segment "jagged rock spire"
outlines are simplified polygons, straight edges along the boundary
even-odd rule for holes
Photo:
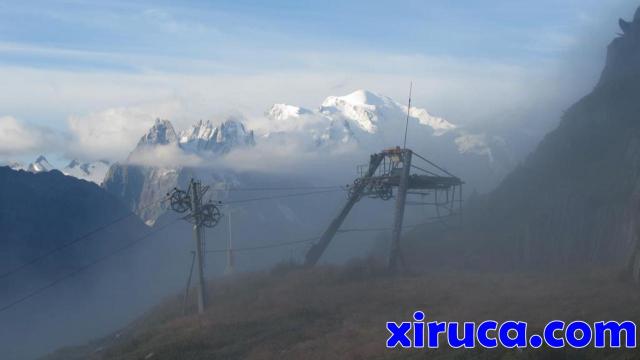
[[[619,25],[623,33],[611,42],[608,48],[606,64],[601,76],[598,86],[602,85],[612,80],[640,74],[640,6],[636,11],[632,21],[627,21],[623,19],[619,19]]]
[[[632,22],[627,21],[621,18],[619,19],[619,23],[620,27],[625,34],[633,30],[634,24],[639,24],[640,22],[640,6],[636,11]]]
[[[216,154],[221,154],[229,152],[233,147],[240,146],[251,146],[255,145],[254,131],[247,130],[240,119],[232,116],[223,121],[219,126],[215,126],[214,123],[208,120],[206,122],[200,121],[188,129],[180,133],[180,146],[185,150],[201,154],[205,152]]]
[[[178,142],[178,138],[173,126],[169,120],[156,119],[155,123],[152,127],[140,140],[137,147],[148,146],[161,145],[165,145]]]

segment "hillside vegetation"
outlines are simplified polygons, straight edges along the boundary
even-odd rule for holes
[[[204,316],[190,315],[182,317],[182,297],[177,295],[123,330],[106,338],[80,347],[60,350],[46,359],[365,359],[416,359],[426,357],[440,359],[556,359],[640,358],[638,352],[603,350],[572,351],[528,350],[389,350],[385,348],[386,334],[385,321],[407,321],[416,309],[424,310],[428,319],[449,321],[528,320],[531,329],[539,331],[548,320],[638,320],[640,316],[640,294],[635,287],[622,280],[612,271],[600,270],[589,273],[544,275],[536,274],[457,273],[394,277],[388,276],[382,267],[373,262],[357,262],[346,266],[309,269],[281,266],[269,272],[240,275],[214,281],[209,284],[211,303]]]

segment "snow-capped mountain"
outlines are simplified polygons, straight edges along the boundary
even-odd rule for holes
[[[277,139],[281,141],[285,138],[293,138],[297,141],[301,141],[306,137],[308,142],[317,146],[322,145],[332,146],[356,143],[362,148],[371,151],[377,151],[381,148],[398,145],[403,139],[405,124],[409,110],[409,144],[418,143],[418,148],[425,144],[442,147],[443,143],[456,146],[456,153],[485,156],[489,161],[494,161],[496,148],[505,145],[503,140],[490,134],[475,132],[457,125],[441,117],[432,115],[424,108],[414,107],[410,109],[389,97],[364,90],[358,90],[344,96],[328,96],[316,111],[286,104],[275,104],[265,114],[269,122],[268,130],[262,137],[266,139]]]
[[[45,156],[41,155],[34,161],[34,162],[29,164],[27,170],[32,173],[47,172],[52,170],[56,168],[55,167],[49,163]]]
[[[379,151],[384,148],[401,145],[403,141],[407,115],[409,111],[407,146],[454,169],[459,169],[458,174],[478,184],[478,189],[486,189],[496,184],[513,166],[515,162],[510,154],[508,142],[502,137],[489,131],[480,132],[454,123],[444,118],[433,115],[424,108],[411,106],[411,109],[389,97],[365,90],[358,90],[343,96],[328,96],[316,110],[305,109],[291,104],[274,104],[265,114],[267,121],[266,131],[258,138],[262,141],[275,141],[277,145],[284,144],[303,144],[301,150],[309,152],[326,151],[343,153],[356,149],[371,153]]]
[[[209,120],[199,121],[184,131],[177,131],[169,120],[156,120],[147,133],[143,135],[125,163],[112,165],[103,184],[107,190],[121,197],[149,224],[162,214],[162,209],[149,207],[163,197],[168,189],[181,184],[188,174],[198,173],[202,176],[210,176],[212,170],[205,166],[212,157],[223,157],[237,148],[254,148],[258,151],[286,150],[279,154],[299,153],[337,155],[346,162],[357,164],[363,153],[373,153],[402,143],[409,110],[409,128],[407,145],[416,152],[425,155],[453,171],[481,191],[495,185],[510,167],[506,142],[493,134],[476,132],[430,113],[424,108],[414,107],[410,109],[391,98],[365,90],[359,90],[344,96],[328,96],[316,110],[288,104],[276,104],[266,111],[254,135],[238,118],[232,117],[218,123]],[[235,169],[232,164],[228,170],[216,168],[214,181],[219,182]],[[234,178],[239,183],[243,178]]]
[[[254,135],[253,131],[248,131],[240,120],[232,117],[227,119],[217,126],[209,120],[205,121],[201,120],[186,130],[177,132],[171,122],[167,120],[156,119],[154,124],[145,135],[142,136],[134,150],[130,155],[128,160],[134,160],[135,156],[146,151],[152,150],[158,147],[174,147],[187,153],[202,156],[206,156],[226,154],[234,148],[255,145]]]
[[[137,145],[136,149],[142,149],[146,147],[152,147],[160,145],[178,145],[178,136],[173,126],[169,120],[156,119],[154,124],[147,133],[142,136]]]
[[[110,164],[107,160],[101,160],[93,162],[81,162],[76,159],[70,161],[68,165],[61,169],[57,168],[49,162],[45,156],[40,155],[35,161],[25,166],[25,165],[19,162],[14,162],[7,164],[11,169],[18,171],[20,170],[35,173],[47,172],[53,170],[59,170],[65,175],[88,181],[93,182],[99,185],[101,184],[109,168]]]
[[[380,147],[397,145],[402,140],[407,114],[407,107],[388,97],[365,90],[358,90],[345,96],[328,96],[316,111],[285,104],[275,104],[265,114],[271,122],[266,137],[273,137],[274,133],[282,137],[287,133],[294,137],[306,136],[311,138],[316,145],[332,145],[356,142],[373,151]],[[431,115],[426,109],[411,107],[409,119],[412,134],[418,133],[419,138],[439,136],[458,130],[458,126],[440,117]]]
[[[235,148],[250,148],[256,145],[269,145],[266,149],[285,149],[284,154],[294,150],[303,153],[340,154],[360,154],[358,158],[344,161],[359,161],[363,152],[377,152],[384,148],[399,145],[403,141],[406,118],[409,110],[409,126],[407,146],[453,169],[462,169],[459,174],[469,179],[474,176],[486,180],[487,186],[493,186],[514,165],[508,149],[508,140],[488,132],[477,132],[433,114],[421,107],[408,107],[389,97],[365,90],[358,90],[343,96],[329,96],[314,110],[289,104],[275,104],[265,112],[262,125],[258,125],[256,132],[247,128],[238,117],[230,117],[218,122],[201,120],[183,131],[177,131],[169,120],[157,119],[147,133],[143,134],[125,163],[148,166],[148,170],[139,175],[151,182],[145,186],[160,194],[167,190],[157,187],[176,183],[184,166],[196,167],[214,157],[224,156]],[[82,163],[75,160],[60,170],[65,174],[101,184],[110,171],[108,162],[102,161]],[[27,166],[13,163],[12,168],[37,172],[53,170],[55,168],[42,156]]]
[[[268,130],[262,137],[267,141],[277,141],[283,143],[294,141],[303,146],[303,150],[313,151],[326,146],[330,147],[333,145],[348,144],[354,142],[355,138],[348,122],[342,119],[334,119],[319,112],[291,105],[283,104],[275,104],[264,114],[269,121]]]
[[[21,171],[26,171],[28,170],[28,166],[26,166],[22,163],[18,162],[9,162],[5,165],[12,169],[18,171],[23,170]]]
[[[255,145],[254,132],[246,130],[244,124],[235,118],[229,118],[222,123],[219,127],[214,125],[211,121],[207,120],[206,122],[200,121],[186,130],[179,133],[179,144],[183,149],[193,153],[197,153],[201,154],[207,152],[218,154],[228,153],[233,148],[239,146],[251,146]]]
[[[193,164],[185,164],[179,161],[166,161],[168,156],[192,156],[205,162],[213,157],[223,156],[235,148],[250,147],[255,145],[254,132],[246,129],[242,122],[236,118],[232,117],[223,121],[217,126],[211,121],[200,121],[186,130],[177,132],[170,121],[157,119],[147,133],[143,135],[125,163],[112,165],[108,171],[103,184],[106,190],[118,196],[148,224],[152,224],[163,212],[160,202],[168,190],[179,185],[181,180],[188,179],[193,173]],[[217,181],[225,175],[219,175],[209,180]]]
[[[283,104],[274,104],[271,109],[267,111],[266,115],[271,119],[278,122],[286,121],[291,118],[299,118],[302,116],[309,115],[313,114],[313,111],[299,107],[291,105]]]
[[[370,134],[374,134],[384,130],[390,126],[396,127],[400,122],[399,120],[405,120],[407,112],[407,107],[388,97],[376,94],[366,90],[358,90],[345,96],[331,96],[325,99],[318,111],[334,119],[339,118],[343,118],[354,124],[357,129]],[[430,115],[425,109],[417,108],[412,108],[410,112],[410,120],[416,121],[420,124],[428,127],[432,129],[435,135],[441,135],[457,127],[442,118]]]
[[[93,162],[88,162],[82,163],[75,159],[61,170],[66,175],[71,176],[88,181],[93,182],[100,185],[104,179],[107,172],[110,166],[109,162],[105,160],[101,160]]]

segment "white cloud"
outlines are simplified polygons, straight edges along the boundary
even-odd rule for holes
[[[34,125],[22,122],[11,116],[2,116],[0,119],[0,155],[7,156],[13,156],[20,155],[26,152],[37,152],[52,146],[56,142],[55,135],[50,130]]]
[[[139,165],[170,168],[183,166],[188,167],[206,167],[207,165],[205,159],[193,154],[189,154],[176,145],[172,144],[170,145],[162,145],[136,151],[128,160],[129,163]]]
[[[314,109],[329,95],[343,95],[360,88],[366,88],[405,103],[410,80],[414,82],[414,104],[459,124],[482,122],[517,108],[547,101],[569,104],[573,94],[581,92],[557,75],[556,64],[551,62],[529,67],[480,59],[398,54],[394,55],[373,52],[337,53],[299,52],[280,54],[297,65],[286,71],[267,69],[252,73],[240,70],[246,64],[240,63],[237,69],[222,73],[216,72],[216,64],[201,63],[197,73],[152,71],[133,73],[97,71],[69,71],[0,66],[0,76],[5,84],[0,91],[0,108],[19,117],[67,129],[72,136],[64,149],[50,149],[76,156],[122,160],[157,117],[170,119],[179,130],[200,119],[217,119],[216,114],[239,111],[258,124],[264,113],[273,103],[286,103]],[[175,69],[184,64],[182,59],[161,59],[162,67]],[[82,58],[93,56],[83,52]],[[266,54],[271,58],[278,54]]]
[[[72,158],[97,159],[104,158],[114,160],[124,159],[134,147],[138,141],[148,130],[153,124],[156,118],[168,119],[174,116],[181,104],[174,102],[158,103],[134,107],[113,108],[83,116],[71,116],[68,120],[68,126],[71,140],[66,150]]]

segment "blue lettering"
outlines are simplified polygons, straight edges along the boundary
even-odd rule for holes
[[[424,342],[425,336],[424,325],[423,320],[424,322],[425,317],[424,313],[420,311],[416,311],[414,314],[414,320],[417,321],[413,323],[414,343],[414,348],[424,348]]]
[[[587,346],[591,342],[592,338],[592,331],[590,325],[583,321],[574,321],[567,327],[565,336],[567,342],[571,347],[578,348],[583,348]],[[577,338],[576,333],[580,332],[581,336]]]
[[[468,348],[475,348],[475,323],[471,322],[465,322],[464,324],[462,338],[459,337],[459,324],[456,322],[452,322],[448,324],[448,329],[447,333],[449,346],[453,348],[459,348],[463,347]]]
[[[595,348],[605,348],[605,337],[607,332],[609,332],[609,346],[612,348],[620,348],[621,346],[622,331],[625,331],[626,348],[636,348],[636,323],[629,321],[627,321],[620,323],[613,321],[608,322],[599,322],[595,323]]]
[[[387,348],[394,348],[398,346],[399,343],[403,348],[408,348],[411,346],[411,342],[410,338],[406,335],[411,328],[411,322],[404,322],[399,325],[393,322],[387,322],[387,330],[392,334],[387,341]]]
[[[496,348],[498,344],[496,338],[490,338],[488,334],[489,331],[496,331],[498,327],[498,323],[495,321],[489,320],[485,321],[478,326],[477,336],[477,340],[480,345],[486,348]]]
[[[442,322],[429,322],[428,325],[428,348],[439,348],[439,334],[446,332],[446,323]]]
[[[555,331],[563,331],[565,323],[562,321],[555,320],[557,321],[552,321],[548,323],[544,330],[543,336],[546,343],[552,348],[560,348],[564,346],[564,339],[555,337]]]
[[[500,326],[499,333],[499,338],[500,342],[504,347],[509,348],[527,348],[527,338],[526,334],[527,330],[527,323],[525,322],[506,321]],[[515,337],[510,335],[515,332]]]

